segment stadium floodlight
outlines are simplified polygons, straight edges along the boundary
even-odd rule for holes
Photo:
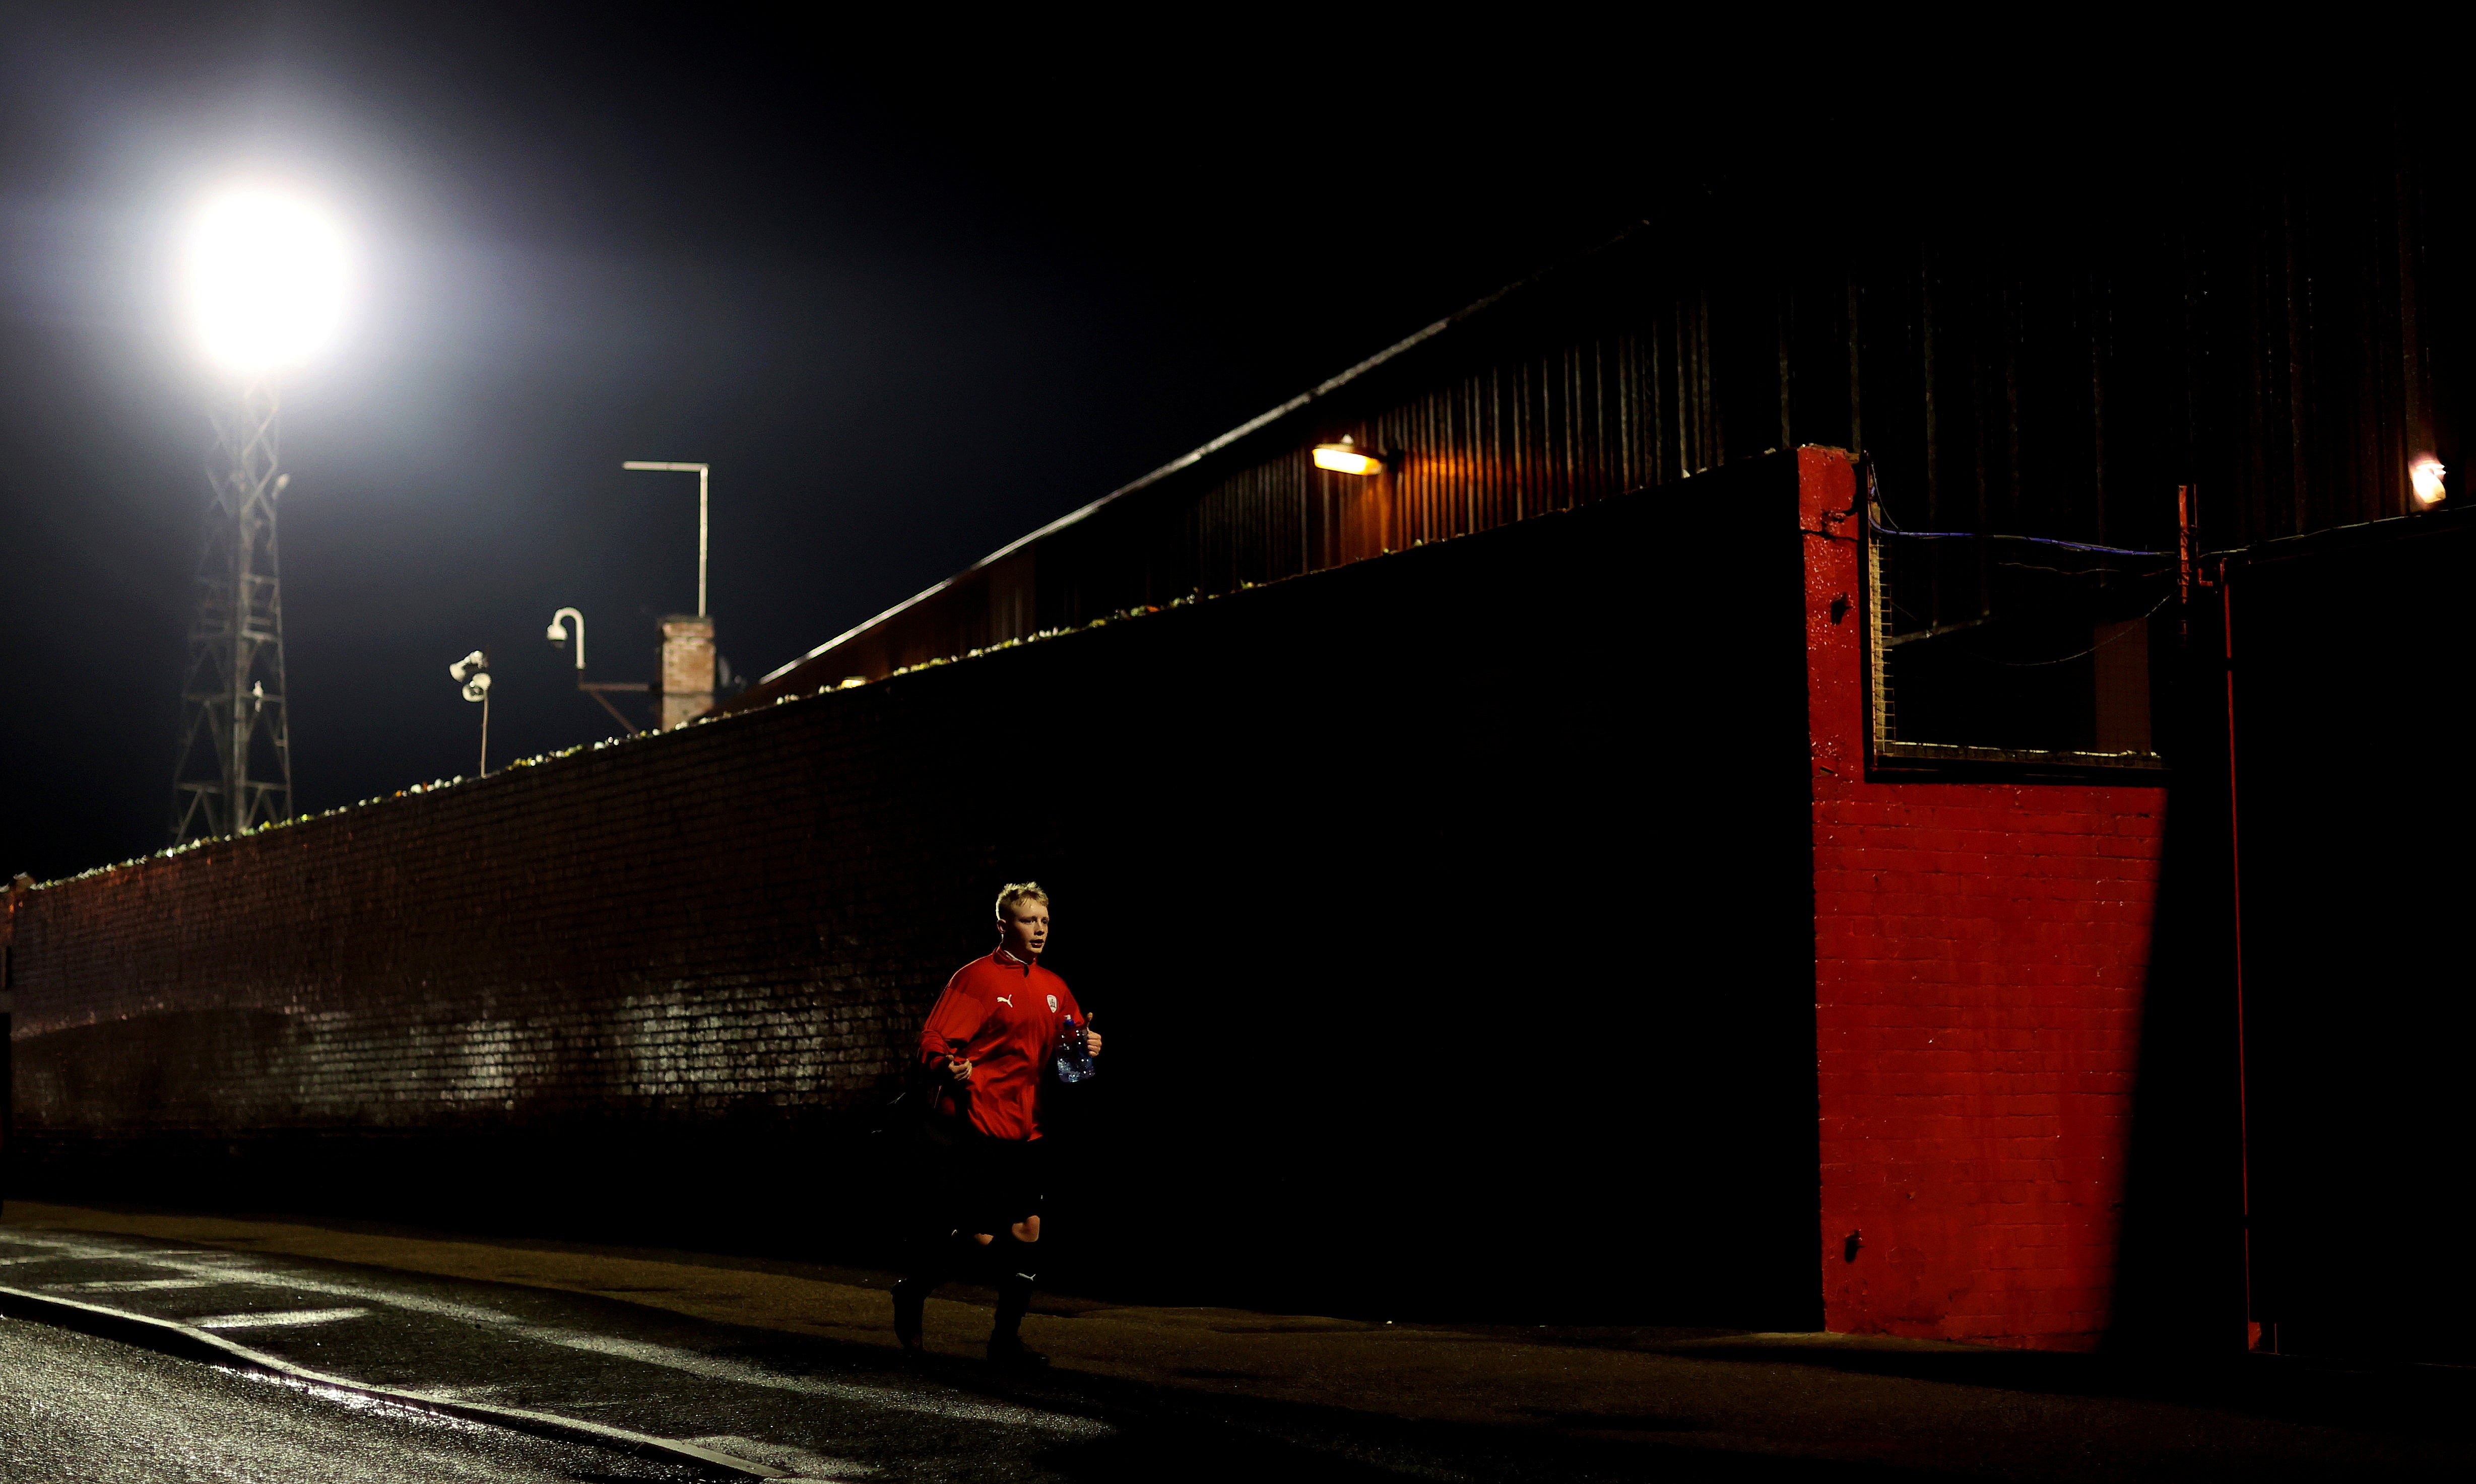
[[[259,377],[304,359],[330,340],[342,317],[348,286],[349,257],[343,235],[332,219],[306,202],[270,191],[250,189],[230,192],[211,201],[198,219],[188,238],[186,267],[189,305],[203,350],[222,368]]]
[[[221,372],[209,413],[216,442],[207,471],[213,493],[206,512],[182,698],[182,718],[174,781],[173,843],[240,833],[291,816],[291,783],[276,533],[278,499],[289,477],[279,471],[279,379],[331,340],[345,312],[352,272],[347,243],[334,222],[311,205],[278,191],[233,189],[208,201],[182,244],[186,309],[201,351]]]

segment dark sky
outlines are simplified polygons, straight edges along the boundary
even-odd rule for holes
[[[1848,173],[1845,77],[1752,67],[1762,86],[1732,95],[1688,49],[1549,22],[1418,44],[1332,19],[1332,34],[1256,11],[1153,34],[1127,20],[860,23],[838,12],[749,10],[211,4],[11,8],[0,15],[0,570],[10,615],[0,870],[60,875],[161,845],[212,385],[186,340],[171,284],[175,236],[205,192],[238,176],[281,178],[331,205],[359,248],[363,283],[349,333],[285,388],[283,558],[297,806],[309,811],[472,769],[476,720],[444,667],[475,646],[494,655],[493,761],[601,737],[611,730],[540,637],[554,607],[586,611],[598,679],[650,679],[656,614],[693,607],[693,480],[620,472],[623,458],[713,462],[712,606],[732,666],[761,672],[1512,278],[1695,197],[1714,172],[1754,171],[1826,192]]]

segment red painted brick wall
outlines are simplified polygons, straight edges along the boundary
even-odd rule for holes
[[[2054,1348],[2089,1348],[2109,1324],[2136,1051],[2161,856],[2165,789],[2155,786],[1869,780],[1866,769],[1867,714],[1854,472],[1845,454],[1809,447],[1798,455],[1807,603],[1823,1281],[1827,1328]]]

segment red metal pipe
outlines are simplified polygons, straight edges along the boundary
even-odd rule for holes
[[[2195,577],[2195,532],[2192,520],[2191,485],[2179,485],[2177,489],[2177,524],[2179,638],[2189,640],[2190,608]]]

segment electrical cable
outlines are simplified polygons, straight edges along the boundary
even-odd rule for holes
[[[1873,518],[1874,504],[1870,501],[1867,520],[1869,531],[1878,534],[1924,540],[1960,539],[2019,542],[2094,554],[2147,557],[2165,557],[2176,555],[2169,552],[2132,549],[2010,533],[1949,532],[1914,532]]]
[[[1989,664],[2010,668],[2035,668],[2063,663],[2090,655],[2135,631],[2135,626],[2159,612],[2175,596],[2171,592],[2137,618],[2123,625],[2117,633],[2080,652],[2051,659],[2033,661],[2009,661],[1974,655],[1968,656]]]
[[[2172,568],[2126,568],[2108,566],[2094,566],[2083,569],[2072,569],[2035,563],[1998,559],[1992,565],[2017,570],[2044,572],[2067,577],[2082,577],[2113,575],[2138,579],[2166,576],[2172,572]]]
[[[1878,521],[1875,513],[1883,508],[1875,469],[1869,458],[1866,469],[1866,498],[1862,503],[1869,532],[1920,539],[1966,539],[2007,540],[2093,554],[2160,558],[2173,556],[2175,553],[2141,550],[2007,533],[1905,531],[1887,519]],[[2159,612],[2177,595],[2170,591],[2136,619],[2106,639],[2074,654],[2038,661],[2009,661],[1972,654],[1968,657],[2005,668],[2037,668],[2068,662],[2093,654],[2135,631],[2134,627]],[[2120,570],[2102,567],[2081,572],[2022,562],[1999,561],[1995,565],[2054,573],[2060,576],[2087,576]],[[2121,574],[2133,578],[2157,578],[2173,569],[2161,568]],[[1920,618],[1894,602],[1889,606],[1912,619]],[[1996,615],[1983,616],[1977,623],[1991,622]]]
[[[1867,461],[1867,497],[1864,503],[1868,530],[1875,533],[1925,540],[1945,539],[1970,539],[2014,541],[2090,553],[2161,558],[2175,556],[2175,552],[2130,549],[2059,539],[2008,533],[1951,532],[1915,532],[1902,529],[1886,519],[1878,521],[1875,513],[1883,508],[1875,470],[1869,458]]]

